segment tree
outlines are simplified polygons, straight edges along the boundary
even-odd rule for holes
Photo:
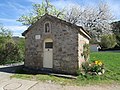
[[[118,46],[120,47],[120,21],[115,21],[117,22],[113,22],[111,23],[112,27],[112,30],[116,37],[117,45]]]
[[[101,38],[100,46],[104,49],[114,48],[117,43],[116,44],[116,39],[114,34],[110,34],[106,35],[103,35]]]
[[[111,28],[110,24],[109,24],[112,19],[113,21],[113,17],[110,12],[109,8],[107,4],[102,3],[98,5],[99,6],[94,8],[92,7],[86,7],[84,8],[77,5],[70,6],[72,7],[66,11],[65,16],[65,20],[74,24],[83,26],[92,36],[93,38],[97,39],[97,41],[99,40],[100,36],[100,35],[105,34],[107,34],[111,32]]]
[[[25,59],[25,38],[19,38],[19,40],[17,44],[17,45],[19,49],[21,62],[22,61]]]
[[[42,16],[46,13],[47,13],[54,16],[61,18],[63,18],[64,15],[62,14],[64,10],[61,10],[61,11],[57,9],[56,8],[55,6],[51,4],[48,0],[45,0],[45,3],[44,0],[43,1],[41,4],[33,4],[33,12],[32,10],[29,14],[28,12],[28,15],[23,15],[16,21],[22,22],[23,25],[29,25],[33,24],[38,20],[42,17],[40,16]]]
[[[7,29],[2,26],[0,26],[0,64],[6,64],[10,63],[19,62],[21,61],[21,53],[19,48],[17,44],[13,41],[11,32]]]
[[[0,26],[0,49],[3,47],[6,42],[10,41],[12,34],[9,30],[5,28],[1,25]]]

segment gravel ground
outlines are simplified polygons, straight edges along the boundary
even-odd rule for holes
[[[110,85],[97,85],[83,86],[64,86],[56,84],[48,83],[38,82],[40,83],[38,83],[29,89],[30,90],[120,90],[120,85],[112,85],[114,84]]]

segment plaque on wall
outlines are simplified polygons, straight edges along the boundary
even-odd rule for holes
[[[39,35],[35,35],[35,39],[40,39],[42,37]]]

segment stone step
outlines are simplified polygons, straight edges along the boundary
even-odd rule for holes
[[[77,79],[77,76],[69,75],[61,74],[49,73],[49,75],[53,75],[54,76],[67,78],[73,79]]]

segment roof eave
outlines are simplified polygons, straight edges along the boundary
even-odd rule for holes
[[[86,33],[84,29],[80,28],[83,29],[78,31],[82,32],[90,41],[91,37],[88,33]]]

